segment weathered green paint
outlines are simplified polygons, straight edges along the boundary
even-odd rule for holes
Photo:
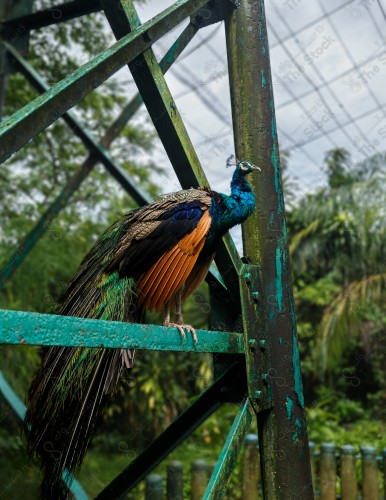
[[[13,390],[11,386],[9,385],[2,372],[0,370],[0,392],[11,408],[21,421],[23,421],[25,417],[26,411],[26,407],[22,401],[19,397]],[[80,484],[76,479],[71,476],[73,475],[66,470],[63,475],[63,480],[67,485],[74,495],[75,500],[88,500],[88,496]]]
[[[300,365],[300,358],[298,345],[296,332],[296,328],[294,326],[292,334],[292,362],[294,377],[294,391],[297,397],[298,402],[302,409],[304,407],[304,399],[302,379]],[[296,325],[295,314],[293,304],[292,302],[289,307],[291,308],[290,313],[292,320],[292,325]]]
[[[254,327],[260,337],[267,340],[267,351],[270,357],[272,388],[274,407],[258,414],[258,424],[264,498],[268,500],[300,498],[307,500],[313,498],[306,426],[303,404],[296,332],[296,318],[290,313],[293,302],[281,174],[266,26],[264,0],[243,0],[240,7],[230,15],[226,23],[229,74],[236,156],[249,160],[261,168],[261,173],[250,180],[256,194],[256,208],[254,213],[243,225],[244,252],[253,264],[258,264],[260,285],[259,312],[256,316]],[[277,450],[285,450],[285,461],[278,455]]]
[[[264,88],[266,84],[265,74],[263,68],[261,71],[261,84],[262,88]]]
[[[137,56],[200,7],[205,4],[205,0],[178,0],[177,2],[132,32],[79,68],[4,121],[0,126],[0,163],[5,160],[77,103],[89,93],[126,64]]]
[[[227,485],[239,454],[241,448],[252,421],[253,411],[252,406],[247,398],[242,403],[236,416],[229,432],[225,443],[215,467],[206,490],[202,498],[206,500],[212,499],[215,500],[224,498]]]
[[[287,394],[286,401],[286,406],[287,416],[288,420],[291,420],[293,411],[294,400],[289,396]]]
[[[292,436],[292,440],[296,446],[299,442],[299,438],[301,437],[302,424],[303,425],[301,420],[298,418],[296,418],[295,421],[295,431]]]
[[[260,286],[259,277],[259,269],[257,265],[243,264],[240,270],[240,288],[242,309],[244,340],[244,346],[246,361],[248,392],[249,397],[255,411],[257,412],[271,408],[273,404],[270,373],[271,369],[268,345],[267,341],[261,336],[258,326],[258,321],[263,313],[259,290]]]
[[[276,298],[279,312],[282,312],[283,302],[283,285],[282,278],[283,280],[282,273],[281,252],[281,248],[277,246],[276,251],[276,276],[275,280],[276,284]]]
[[[34,228],[30,231],[14,253],[0,271],[0,289],[4,287],[5,282],[9,279],[24,260],[39,239],[48,229],[53,219],[57,216],[97,163],[100,158],[99,154],[92,152],[83,164],[79,171],[74,174],[58,196],[46,210]],[[100,142],[100,146],[107,149],[121,132],[127,123],[140,107],[143,102],[139,92],[125,107],[121,113],[108,129]],[[187,45],[198,30],[189,23],[160,62],[161,69],[165,73]],[[67,122],[73,130],[79,130],[83,128],[73,114],[65,113],[62,117],[71,119]],[[137,189],[135,185],[130,180],[130,186],[138,192],[135,199],[141,206],[151,199],[145,197],[143,192]],[[127,177],[126,182],[122,182],[122,176],[114,176],[125,190],[130,194],[133,190],[128,188]],[[34,80],[39,91],[44,90],[42,81],[39,77]],[[212,270],[212,274],[219,282],[219,274]],[[26,62],[25,69],[33,69]],[[28,71],[33,76],[37,74],[32,71]],[[110,168],[115,168],[114,161]],[[21,61],[18,55],[17,60]],[[77,123],[77,127],[72,126]]]
[[[0,344],[41,345],[45,346],[54,345],[138,349],[167,351],[240,353],[244,352],[242,334],[197,330],[198,341],[195,345],[189,333],[184,341],[176,328],[169,328],[153,325],[145,325],[129,323],[123,323],[64,316],[4,310],[0,310]]]

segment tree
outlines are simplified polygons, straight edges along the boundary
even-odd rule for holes
[[[356,165],[351,164],[349,153],[341,148],[326,153],[326,164],[328,186],[303,197],[289,216],[291,240],[290,247],[294,274],[295,294],[303,329],[310,340],[308,350],[309,354],[313,351],[313,362],[318,370],[327,368],[331,370],[340,365],[344,354],[359,341],[365,355],[374,354],[386,328],[384,319],[386,291],[386,270],[384,260],[384,249],[386,241],[386,205],[385,176],[386,154],[378,154]],[[316,324],[316,329],[311,328]]]

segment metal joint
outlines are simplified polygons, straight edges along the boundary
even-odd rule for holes
[[[223,21],[228,14],[230,10],[232,10],[240,5],[240,0],[209,0],[204,6],[199,9],[191,16],[190,20],[193,25],[199,29],[219,22]]]

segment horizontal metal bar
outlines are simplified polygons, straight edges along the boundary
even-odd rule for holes
[[[28,234],[0,271],[0,291],[7,281],[21,264],[30,251],[49,227],[50,223],[60,212],[99,160],[99,155],[91,153],[85,161],[79,171],[74,174],[54,201],[49,206],[35,226]],[[143,101],[138,92],[133,98],[125,107],[121,113],[108,129],[100,142],[101,148],[108,148],[113,141],[120,133],[130,119],[140,107]],[[165,74],[171,66],[197,32],[198,31],[190,23],[183,31],[162,59],[159,65]],[[214,276],[210,278],[220,281],[218,275],[212,270]],[[71,112],[70,119],[66,121],[71,126],[73,117]],[[137,199],[145,201],[140,191]],[[66,119],[70,112],[66,112],[62,118]],[[133,184],[133,189],[137,189],[135,184]],[[126,183],[122,186],[125,190]]]
[[[27,30],[37,29],[69,20],[101,10],[100,4],[98,0],[76,0],[74,1],[66,2],[31,14],[5,20],[2,24],[9,28],[14,28],[23,27]]]
[[[97,158],[104,165],[107,170],[122,186],[133,198],[139,204],[145,204],[150,202],[150,198],[145,192],[135,185],[135,182],[119,164],[115,161],[105,147],[97,140],[89,129],[78,119],[73,111],[69,110],[62,115],[62,117],[76,135],[83,141],[85,145]],[[3,42],[14,61],[18,69],[39,92],[48,92],[50,88],[33,68],[12,46],[5,42]]]
[[[226,490],[226,488],[240,451],[244,442],[245,436],[250,427],[254,413],[250,401],[246,398],[242,403],[232,425],[223,448],[212,474],[206,490],[202,499],[208,500],[212,499],[217,500],[224,498]]]
[[[169,328],[153,325],[114,322],[74,317],[5,310],[0,310],[0,343],[20,345],[65,346],[76,346],[135,349],[169,351],[227,353],[244,353],[242,334],[216,331],[197,330],[198,343],[194,344],[193,340],[189,334],[184,341],[176,328]]]
[[[0,370],[0,392],[21,421],[24,421],[25,416],[26,412],[26,406],[8,383],[3,373]],[[63,480],[74,495],[75,500],[88,500],[88,496],[85,491],[81,485],[72,475],[66,471],[63,474]]]
[[[229,368],[207,389],[158,437],[148,447],[144,452],[140,455],[95,498],[99,500],[108,500],[112,499],[117,500],[126,498],[126,494],[130,491],[152,470],[165,458],[217,409],[223,404],[223,394],[233,387],[237,384],[240,391],[244,390],[239,371],[244,369],[240,363],[235,363]],[[141,433],[141,425],[137,431]]]
[[[77,103],[116,72],[127,63],[132,60],[205,3],[205,0],[180,0],[152,19],[148,21],[82,66],[64,79],[56,84],[49,90],[29,103],[0,124],[0,163],[5,160]]]

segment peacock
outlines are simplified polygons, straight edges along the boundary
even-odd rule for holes
[[[215,192],[207,188],[193,188],[166,195],[156,202],[129,212],[107,229],[81,263],[78,272],[70,282],[62,298],[59,314],[80,317],[125,322],[143,322],[146,309],[165,313],[164,325],[177,328],[183,337],[189,332],[197,343],[196,331],[192,326],[184,323],[181,304],[204,280],[222,237],[230,228],[246,220],[254,212],[255,198],[246,176],[253,171],[260,169],[247,161],[239,161],[232,155],[227,161],[227,166],[234,166],[230,195]],[[94,431],[114,393],[121,375],[124,371],[134,366],[135,350],[77,347],[55,347],[43,351],[40,367],[29,389],[25,424],[27,445],[30,454],[39,458],[43,472],[41,499],[64,499],[70,494],[61,478],[79,469]]]

